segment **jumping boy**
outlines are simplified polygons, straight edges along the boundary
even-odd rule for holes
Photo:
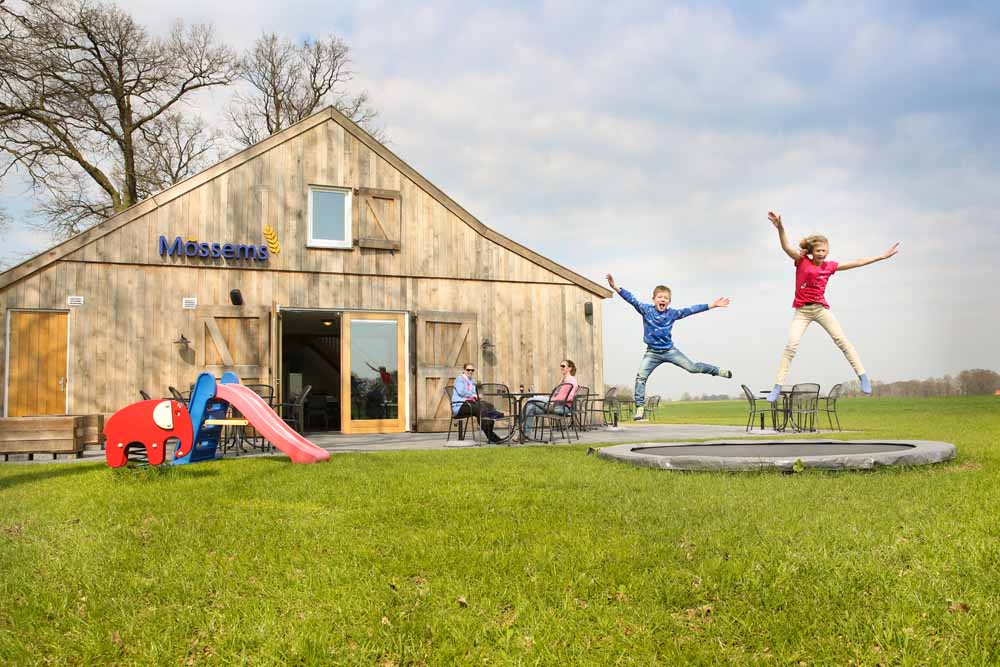
[[[647,379],[658,366],[664,363],[671,363],[691,373],[700,373],[732,378],[732,372],[706,363],[692,361],[673,345],[671,332],[675,321],[713,308],[729,306],[730,298],[718,298],[710,304],[700,304],[681,309],[672,309],[668,307],[671,301],[671,289],[660,284],[653,290],[653,304],[642,304],[629,291],[617,287],[611,274],[606,274],[610,287],[635,308],[642,317],[644,326],[644,339],[647,349],[640,364],[635,383],[634,396],[636,406],[635,421],[644,420],[645,387]]]

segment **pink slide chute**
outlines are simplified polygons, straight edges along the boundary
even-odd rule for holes
[[[317,446],[297,433],[287,425],[261,397],[246,386],[238,384],[217,384],[216,389],[216,397],[229,403],[247,419],[250,425],[281,451],[288,455],[294,463],[315,463],[328,460],[330,456],[329,452]]]

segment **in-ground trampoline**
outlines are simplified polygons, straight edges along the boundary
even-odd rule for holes
[[[697,470],[730,471],[772,469],[779,470],[792,470],[798,461],[802,467],[830,470],[872,469],[883,466],[916,466],[942,462],[955,457],[955,446],[949,443],[913,440],[878,441],[796,440],[769,441],[764,440],[727,440],[696,443],[638,444],[617,445],[600,449],[598,455],[603,458],[637,465],[677,470]]]

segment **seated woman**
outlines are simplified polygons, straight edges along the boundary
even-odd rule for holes
[[[494,432],[494,421],[483,416],[494,412],[494,407],[491,403],[479,400],[475,381],[470,376],[475,372],[475,368],[470,362],[463,365],[463,371],[455,380],[453,393],[451,399],[453,416],[460,417],[474,415],[478,418],[482,431],[487,437],[489,442],[496,443],[501,440]]]
[[[558,401],[566,402],[553,406],[553,413],[563,415],[567,415],[577,392],[578,382],[575,376],[577,370],[574,361],[565,358],[560,364],[560,370],[561,378],[558,384],[568,384],[570,387],[563,387],[558,394],[551,398]],[[529,399],[522,413],[524,434],[530,433],[534,427],[534,417],[545,412],[545,408],[550,399],[550,395],[538,395]]]

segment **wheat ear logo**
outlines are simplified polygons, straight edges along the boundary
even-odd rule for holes
[[[263,235],[267,244],[269,252],[275,255],[280,254],[280,244],[276,233],[272,226],[268,225],[265,225],[263,231]]]

